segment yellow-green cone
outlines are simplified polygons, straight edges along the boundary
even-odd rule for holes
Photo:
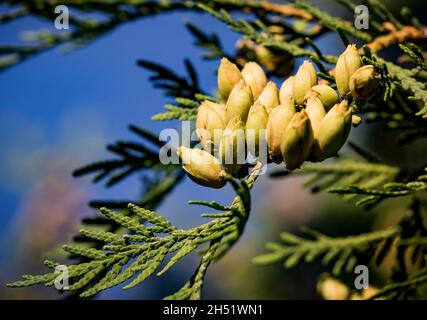
[[[296,113],[295,105],[292,96],[287,96],[286,100],[272,110],[269,115],[269,119],[267,125],[267,138],[268,152],[270,157],[272,161],[276,163],[280,163],[283,159],[281,149],[281,144],[282,136],[295,113]]]
[[[211,150],[212,147],[218,147],[222,132],[225,127],[225,104],[219,104],[206,100],[199,106],[196,121],[196,131],[200,141],[205,148]]]
[[[285,80],[280,87],[279,96],[280,103],[282,103],[287,100],[286,96],[290,96],[293,97],[293,85],[295,77],[293,76],[291,76]]]
[[[339,98],[337,93],[334,89],[327,85],[322,84],[318,84],[320,85],[313,86],[307,94],[306,97],[307,98],[313,95],[317,96],[320,100],[326,112],[330,110],[333,106],[339,102]]]
[[[263,153],[267,154],[267,150],[260,150],[260,148],[267,148],[266,137],[266,129],[269,117],[265,107],[259,103],[255,103],[251,108],[249,112],[245,128],[246,145],[248,150],[253,156],[257,157],[263,154]]]
[[[222,177],[222,170],[219,161],[213,156],[207,152],[203,150],[199,149],[192,149],[181,146],[179,147],[177,152],[178,156],[182,159],[183,163],[182,167],[192,181],[203,186],[214,188],[219,188],[223,187],[226,183]]]
[[[326,113],[321,101],[318,97],[314,96],[312,96],[308,98],[305,109],[308,115],[314,133],[315,135],[320,126],[320,124]]]
[[[322,296],[324,300],[347,300],[351,292],[349,288],[345,284],[330,276],[323,274],[321,278],[317,284],[317,289],[318,293]]]
[[[304,109],[294,115],[285,132],[282,137],[281,148],[282,155],[287,169],[292,170],[299,168],[303,162],[307,159],[312,149],[314,138],[312,129],[308,115]]]
[[[361,117],[360,117],[356,115],[352,115],[352,125],[355,127],[359,126],[362,122],[362,121]]]
[[[324,117],[317,132],[315,137],[314,154],[316,159],[320,161],[332,156],[335,156],[347,139],[351,129],[352,120],[351,109],[349,108],[347,100],[343,100],[340,104],[336,104]]]
[[[261,103],[266,109],[268,113],[275,107],[280,104],[279,103],[279,93],[276,85],[273,81],[269,81],[258,98],[256,102]]]
[[[244,65],[244,67],[241,72],[241,73],[246,83],[250,86],[254,99],[257,99],[263,90],[267,83],[267,78],[262,68],[255,62],[249,62]]]
[[[236,175],[245,162],[246,156],[245,133],[245,126],[238,115],[230,120],[225,129],[222,136],[219,149],[219,155],[223,167],[226,172],[232,175]]]
[[[233,88],[236,83],[243,79],[242,75],[237,66],[226,58],[222,58],[218,71],[218,90],[221,97],[226,101]]]
[[[241,79],[234,87],[230,94],[226,103],[225,112],[225,125],[233,118],[237,116],[241,118],[243,122],[246,122],[247,117],[249,110],[253,103],[253,98],[251,90],[249,86]]]
[[[354,98],[362,100],[368,100],[373,97],[375,93],[378,86],[378,76],[373,65],[366,65],[356,70],[357,71],[350,77],[350,90]]]
[[[357,49],[355,45],[348,45],[346,49],[339,57],[336,65],[335,74],[336,84],[339,92],[342,97],[345,97],[350,91],[349,82],[350,84],[350,79],[354,72],[361,67],[361,61],[360,56]]]
[[[317,74],[315,69],[312,63],[308,61],[304,61],[302,65],[299,68],[295,76],[293,84],[293,94],[295,101],[298,105],[302,105],[304,103],[304,99],[307,93],[313,86],[317,85]]]

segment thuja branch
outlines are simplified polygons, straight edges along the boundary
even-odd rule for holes
[[[412,26],[405,26],[401,29],[392,31],[389,34],[377,37],[371,42],[366,45],[371,49],[372,52],[377,52],[382,50],[394,44],[402,43],[406,41],[420,39],[426,39],[427,35],[427,29],[425,28],[420,29]]]
[[[72,174],[76,177],[80,177],[84,175],[94,175],[93,182],[98,183],[105,181],[106,187],[110,187],[125,180],[127,178],[134,174],[142,174],[147,173],[142,181],[145,188],[140,200],[95,200],[90,202],[90,205],[97,208],[104,207],[119,209],[125,209],[130,202],[152,209],[156,205],[183,179],[183,171],[179,166],[175,165],[164,166],[159,159],[160,148],[163,146],[163,142],[159,141],[157,136],[150,132],[134,125],[130,125],[128,129],[142,139],[138,141],[118,141],[107,146],[107,150],[113,154],[114,158],[91,163],[75,170]]]
[[[201,11],[196,4],[201,2],[206,3],[215,8],[224,8],[231,11],[238,11],[242,12],[249,11],[256,13],[261,12],[276,14],[310,20],[312,16],[302,10],[286,5],[272,4],[256,1],[219,0],[213,1],[202,0],[198,1],[129,1],[125,0],[119,1],[48,1],[34,0],[30,1],[5,1],[6,5],[14,6],[0,16],[0,25],[26,16],[32,15],[45,20],[53,21],[55,5],[65,5],[73,9],[70,18],[71,32],[63,33],[44,32],[34,35],[39,44],[33,45],[4,45],[0,46],[0,70],[5,69],[36,55],[62,44],[68,44],[75,47],[86,44],[113,30],[123,24],[137,19],[174,11]],[[83,18],[79,19],[75,16],[81,16],[81,12],[89,12],[104,16],[104,21],[100,20]]]
[[[230,208],[238,217],[235,224],[236,229],[229,233],[211,241],[210,245],[202,258],[198,268],[191,278],[181,289],[171,296],[166,297],[166,299],[175,300],[180,299],[200,299],[201,295],[201,290],[206,272],[209,265],[223,256],[236,243],[243,231],[250,212],[250,197],[249,190],[253,185],[257,178],[259,173],[258,169],[255,169],[252,175],[249,176],[247,180],[240,185],[230,177],[230,180],[238,195],[233,201]],[[211,202],[206,203],[198,202],[198,204],[203,204],[209,207],[223,208],[219,204]]]
[[[231,129],[233,135],[224,135],[220,141],[209,140],[208,136],[198,133],[201,144],[218,146],[221,154],[241,128],[268,129],[267,137],[277,137],[268,141],[269,161],[284,162],[287,169],[275,175],[287,174],[303,165],[296,173],[314,174],[307,183],[315,191],[326,190],[359,199],[356,204],[374,204],[383,199],[404,196],[424,196],[427,189],[425,174],[416,178],[402,168],[382,164],[360,149],[356,148],[368,162],[340,161],[333,163],[319,163],[327,158],[336,156],[347,139],[356,112],[369,102],[378,114],[378,105],[386,103],[390,110],[384,117],[396,118],[398,111],[405,115],[403,120],[425,132],[423,119],[427,114],[427,98],[421,71],[425,69],[423,52],[413,44],[404,44],[401,48],[417,65],[412,69],[404,69],[375,55],[375,52],[402,40],[423,40],[425,31],[414,19],[409,27],[374,0],[366,1],[372,13],[372,30],[368,33],[357,30],[347,21],[324,12],[305,1],[296,1],[295,7],[266,2],[231,0],[177,2],[151,1],[63,1],[77,11],[95,12],[105,15],[106,21],[92,21],[71,17],[72,32],[67,34],[37,34],[40,44],[34,47],[7,46],[0,49],[0,54],[6,55],[4,68],[61,43],[82,45],[108,32],[124,22],[175,10],[190,10],[207,12],[259,45],[293,57],[307,57],[317,64],[320,73],[306,60],[296,74],[285,81],[279,91],[275,83],[269,82],[262,68],[254,62],[248,62],[241,71],[230,61],[223,59],[218,72],[218,89],[221,99],[215,99],[201,92],[195,70],[190,63],[186,62],[187,75],[183,77],[167,68],[144,60],[138,63],[156,74],[150,79],[169,96],[175,98],[176,104],[165,106],[168,112],[155,115],[154,120],[198,120],[195,126],[207,129]],[[244,181],[236,180],[247,175],[249,165],[220,165],[212,155],[199,149],[187,149],[185,153],[208,156],[216,163],[211,166],[189,162],[182,166],[192,180],[204,186],[219,188],[229,183],[238,195],[230,206],[214,202],[192,201],[221,212],[202,215],[212,221],[183,231],[152,210],[183,177],[183,170],[177,166],[165,166],[158,161],[158,150],[161,146],[156,137],[140,129],[135,129],[152,147],[123,140],[107,147],[118,158],[89,165],[76,171],[76,175],[94,173],[96,182],[105,179],[108,187],[135,173],[147,169],[157,177],[152,180],[146,176],[144,197],[135,205],[124,201],[91,203],[100,209],[113,230],[81,229],[81,236],[102,244],[96,247],[66,245],[63,249],[74,256],[80,256],[89,261],[69,265],[70,287],[65,290],[83,291],[82,296],[90,296],[116,285],[129,281],[124,288],[129,288],[139,284],[152,274],[162,275],[184,257],[199,248],[203,249],[199,265],[192,276],[179,291],[167,298],[172,299],[199,299],[208,267],[230,249],[243,232],[251,207],[249,190],[257,177],[256,170]],[[382,243],[378,261],[396,240],[404,239],[398,246],[397,261],[393,275],[398,281],[386,290],[405,289],[424,282],[424,275],[416,275],[405,282],[404,250],[408,245],[422,246],[426,236],[417,214],[413,213],[410,219],[403,219],[396,227],[349,237],[331,238],[310,230],[304,230],[305,236],[301,237],[285,233],[281,235],[283,242],[266,245],[272,252],[255,259],[259,264],[283,261],[286,267],[291,267],[303,259],[309,262],[321,257],[324,263],[333,262],[334,273],[352,270],[361,255],[373,258],[375,248]],[[345,45],[350,41],[346,37],[359,39],[367,45],[359,50],[352,44],[338,57],[323,54],[314,43],[314,38],[326,29],[338,32]],[[12,21],[28,13],[44,19],[51,19],[51,13],[56,2],[31,1],[21,2],[22,8],[1,17],[0,22]],[[271,29],[275,25],[265,13],[316,21],[318,27],[314,34],[281,20],[283,34],[274,34]],[[41,283],[52,286],[57,275],[53,272],[42,275],[24,275],[23,280],[10,284],[13,288]],[[192,27],[201,45],[209,46],[213,58],[224,52],[216,36],[202,34]],[[253,14],[260,20],[252,21],[234,18],[228,12],[244,12]],[[334,76],[323,64],[337,63]],[[53,270],[58,264],[47,260],[46,265]],[[327,81],[328,85],[318,83],[318,75]],[[421,202],[416,199],[414,208],[419,208]],[[175,255],[166,262],[166,255],[171,253]],[[116,234],[116,226],[125,231]],[[313,164],[302,164],[308,161],[319,161]],[[352,8],[351,1],[342,1]],[[122,209],[115,213],[111,208]]]
[[[415,114],[418,116],[422,116],[423,118],[427,118],[427,92],[425,89],[425,85],[423,82],[416,80],[415,75],[420,71],[416,69],[404,69],[399,66],[389,62],[386,62],[381,59],[377,59],[386,65],[387,69],[391,79],[395,79],[398,85],[402,87],[406,92],[412,93],[411,99],[421,102],[421,109]]]
[[[383,298],[392,299],[396,299],[402,297],[406,297],[408,294],[408,292],[416,292],[417,288],[426,285],[427,281],[427,267],[420,270],[409,276],[410,277],[406,280],[390,284],[385,286],[376,293],[371,299]]]
[[[384,184],[381,189],[371,188],[362,187],[358,185],[352,185],[344,187],[333,188],[329,190],[329,192],[344,195],[361,195],[366,196],[361,200],[356,203],[359,205],[365,205],[369,203],[389,198],[393,198],[406,196],[415,195],[422,193],[426,194],[427,188],[427,183],[421,180],[426,180],[425,176],[420,176],[417,181],[413,181],[405,183],[401,183],[393,182]]]
[[[197,113],[197,109],[201,102],[206,99],[211,101],[215,101],[215,99],[207,95],[200,87],[198,76],[193,64],[186,58],[184,61],[187,73],[186,75],[182,76],[176,73],[172,70],[159,64],[145,60],[139,60],[138,65],[155,74],[149,77],[154,87],[163,90],[165,96],[175,98],[175,104],[167,104],[163,107],[168,111],[154,115],[151,119],[159,121],[170,120],[176,119],[181,121],[188,120],[195,120]]]
[[[338,194],[343,196],[347,200],[356,200],[357,205],[377,204],[383,197],[373,197],[364,193],[359,193],[354,191],[351,186],[357,185],[357,188],[373,188],[378,186],[382,187],[384,184],[392,182],[398,179],[400,171],[398,167],[391,166],[380,163],[373,163],[371,156],[368,156],[371,162],[363,161],[356,161],[344,158],[338,160],[332,163],[305,163],[300,170],[296,170],[292,175],[310,175],[310,177],[304,181],[303,186],[310,187],[312,192],[320,192],[324,191]],[[270,174],[274,177],[290,176],[291,172],[284,170],[278,170]],[[348,190],[347,192],[342,190]]]
[[[214,205],[225,210],[209,222],[189,229],[180,229],[173,225],[164,217],[152,211],[131,204],[127,207],[132,212],[133,218],[119,211],[115,212],[105,208],[101,208],[102,214],[129,232],[121,235],[109,232],[89,229],[81,229],[80,233],[85,237],[104,242],[104,246],[100,249],[74,245],[66,245],[62,248],[73,255],[87,258],[91,261],[68,266],[68,275],[70,279],[70,286],[64,290],[75,291],[89,285],[79,296],[84,297],[91,296],[99,292],[131,280],[123,289],[129,289],[141,283],[148,277],[157,271],[157,276],[162,275],[171,268],[180,260],[204,244],[210,243],[193,277],[174,295],[168,298],[191,299],[200,298],[203,281],[208,266],[228,250],[241,235],[249,215],[250,205],[250,197],[249,192],[258,174],[255,170],[252,175],[245,181],[240,182],[229,180],[238,195],[230,206]],[[30,286],[43,283],[48,286],[53,286],[58,275],[54,270],[58,263],[46,260],[45,265],[54,271],[40,275],[24,275],[22,280],[9,284],[8,287],[19,287]],[[165,258],[170,252],[175,254],[165,265],[160,267]],[[207,203],[206,206],[213,207],[212,203]]]
[[[128,209],[128,204],[132,202],[146,209],[153,210],[171,193],[184,177],[183,170],[178,166],[164,166],[160,164],[158,156],[159,148],[163,145],[154,134],[146,130],[130,124],[129,129],[142,140],[136,141],[120,141],[106,147],[116,158],[97,162],[85,166],[74,171],[72,175],[77,176],[94,174],[93,182],[106,181],[105,186],[109,187],[123,181],[131,175],[140,173],[143,189],[138,198],[133,200],[110,200],[91,200],[89,205],[96,208],[105,207],[112,209],[121,209],[120,214],[135,218],[134,213]],[[107,234],[114,238],[116,233],[121,235],[127,232],[116,221],[99,215],[83,219],[82,233],[73,236],[71,249],[76,245],[80,248],[83,244],[88,251],[91,247],[95,250],[103,249],[104,241],[103,235]],[[77,296],[91,286],[93,280],[71,294]],[[105,276],[108,270],[104,269],[96,278]],[[97,228],[97,231],[85,229],[89,226]],[[71,257],[76,257],[72,250],[68,250]],[[81,257],[80,262],[87,262],[87,258]]]
[[[336,62],[336,57],[329,55],[320,55],[314,51],[302,48],[298,45],[278,40],[270,33],[264,33],[261,31],[266,31],[265,29],[260,31],[256,29],[246,21],[241,19],[237,20],[233,19],[226,10],[222,9],[220,11],[216,11],[212,8],[203,4],[198,4],[198,7],[224,22],[234,31],[241,33],[245,35],[259,44],[261,44],[267,47],[277,49],[285,52],[295,57],[308,57],[318,62],[321,60],[330,63]]]
[[[310,14],[323,25],[328,28],[334,30],[340,29],[341,31],[355,38],[368,42],[372,40],[372,36],[365,32],[355,29],[350,22],[345,21],[340,18],[332,16],[316,7],[308,2],[307,1],[297,0],[295,3],[297,7],[302,9]]]
[[[319,233],[306,229],[305,232],[314,239],[311,240],[299,237],[289,233],[282,233],[280,236],[283,243],[268,243],[264,246],[272,252],[254,258],[254,263],[262,265],[275,263],[282,260],[285,268],[290,268],[296,265],[299,261],[304,259],[305,262],[311,262],[317,259],[321,259],[322,263],[326,265],[333,262],[333,273],[337,275],[343,271],[352,272],[357,262],[357,255],[364,252],[371,251],[381,242],[397,236],[401,230],[397,226],[389,229],[353,236],[335,238],[331,238]]]

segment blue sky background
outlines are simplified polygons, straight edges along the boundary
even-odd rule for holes
[[[149,73],[135,64],[138,59],[152,59],[165,65],[180,73],[184,73],[183,58],[187,57],[195,64],[201,75],[200,80],[203,87],[212,90],[216,85],[214,73],[217,62],[206,62],[199,59],[201,51],[191,45],[192,39],[182,23],[188,19],[198,24],[202,24],[207,30],[219,30],[229,49],[233,48],[237,36],[209,17],[192,14],[167,14],[153,18],[149,18],[122,26],[112,33],[78,50],[63,54],[55,50],[44,53],[0,74],[0,85],[2,93],[0,115],[0,133],[1,137],[0,146],[2,150],[28,151],[27,156],[21,160],[25,166],[23,172],[16,172],[17,166],[16,159],[3,151],[1,156],[0,195],[4,199],[3,206],[6,212],[13,212],[18,204],[20,195],[25,191],[32,174],[24,171],[34,169],[35,159],[31,157],[30,151],[45,148],[55,151],[49,156],[55,158],[55,152],[68,154],[71,164],[78,166],[109,155],[105,150],[105,144],[119,139],[134,138],[127,130],[127,124],[133,123],[156,132],[168,127],[176,127],[180,124],[176,122],[155,122],[150,120],[152,115],[162,110],[162,106],[171,100],[162,96],[162,91],[153,89],[148,79]],[[2,28],[0,38],[2,42],[15,39],[12,35],[23,29],[33,30],[37,25],[42,26],[37,20],[26,18]],[[123,188],[119,186],[110,192],[117,197],[129,195],[130,186]],[[6,227],[11,215],[7,214],[1,216],[1,227]],[[99,186],[95,190],[104,194]],[[198,192],[207,190],[202,188]]]

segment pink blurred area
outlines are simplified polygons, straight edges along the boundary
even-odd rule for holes
[[[5,244],[6,264],[2,266],[1,282],[19,278],[21,274],[30,273],[36,274],[48,271],[40,262],[45,258],[51,258],[58,257],[58,246],[70,239],[70,235],[76,232],[82,216],[88,213],[88,209],[85,203],[88,199],[87,190],[69,176],[70,167],[66,160],[56,158],[56,160],[47,162],[45,168],[40,172],[39,179],[27,190],[20,203],[7,232],[3,235],[2,240]],[[27,288],[19,290],[12,290],[0,287],[0,298],[17,299],[38,299],[59,297],[54,290],[41,287]]]

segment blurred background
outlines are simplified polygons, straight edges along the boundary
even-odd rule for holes
[[[148,80],[150,74],[136,65],[138,59],[152,60],[184,74],[183,58],[189,58],[198,69],[202,86],[208,93],[216,89],[215,70],[220,62],[201,60],[201,50],[192,46],[193,39],[182,23],[188,20],[205,30],[218,32],[227,52],[234,52],[238,36],[208,15],[181,12],[161,15],[122,25],[113,32],[75,51],[65,53],[57,49],[46,52],[0,73],[0,299],[28,299],[61,298],[53,289],[40,286],[26,289],[5,289],[5,283],[17,279],[22,274],[32,274],[46,271],[42,265],[43,258],[57,255],[58,245],[68,241],[78,229],[81,218],[95,215],[95,211],[87,206],[88,201],[95,198],[135,198],[141,190],[138,175],[110,189],[92,183],[89,177],[74,179],[71,175],[72,170],[89,162],[110,157],[104,146],[118,139],[124,140],[133,138],[126,128],[130,122],[158,133],[165,128],[178,128],[177,121],[155,122],[150,119],[152,115],[161,111],[164,104],[171,101],[153,88]],[[323,269],[317,264],[301,264],[291,270],[284,270],[280,264],[267,267],[253,266],[251,258],[262,252],[264,242],[277,240],[280,231],[294,231],[305,224],[331,236],[360,233],[391,224],[404,214],[404,203],[389,201],[370,211],[358,209],[333,195],[312,195],[310,191],[302,188],[300,178],[272,179],[264,175],[253,190],[254,207],[244,235],[237,245],[218,263],[210,267],[204,289],[206,299],[279,299],[318,298],[315,287],[316,280]],[[179,226],[191,226],[201,222],[200,208],[186,205],[188,200],[221,200],[226,203],[234,197],[231,189],[211,190],[185,180],[157,210]],[[161,278],[151,278],[136,288],[124,292],[119,286],[99,295],[97,299],[135,299],[160,298],[179,289],[197,266],[197,257],[189,256]],[[362,126],[352,132],[351,138],[392,163],[396,160],[412,163],[413,159],[404,157],[414,151],[425,152],[426,140],[398,149],[393,149],[387,132],[371,137],[372,126]],[[53,24],[30,17],[26,17],[0,27],[0,43],[20,42],[24,30],[32,31],[44,28],[52,28]],[[397,10],[403,3],[419,14],[418,19],[425,22],[427,4],[423,1],[384,1],[388,7]],[[326,53],[336,54],[344,49],[342,43],[336,35],[326,35],[317,44]],[[349,14],[331,1],[313,1],[333,14]],[[389,271],[386,266],[381,270],[377,270],[375,280],[379,285]],[[284,79],[276,78],[279,85]]]

